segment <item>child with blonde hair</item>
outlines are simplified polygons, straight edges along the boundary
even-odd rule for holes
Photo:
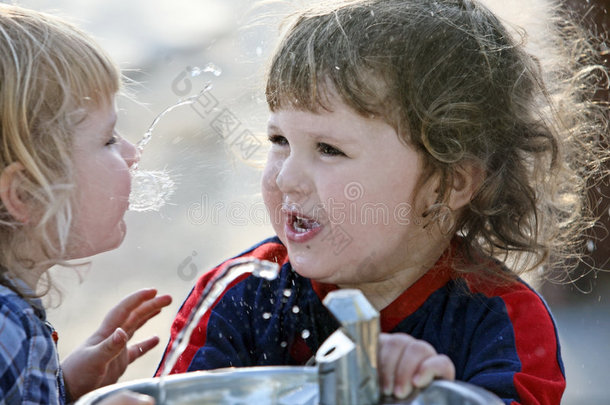
[[[276,235],[237,256],[273,260],[282,266],[279,278],[270,282],[247,276],[230,285],[201,323],[173,372],[236,366],[304,364],[338,325],[321,303],[328,292],[340,288],[358,288],[380,312],[382,334],[378,367],[384,394],[403,397],[437,377],[454,378],[488,389],[508,404],[559,404],[566,383],[555,323],[543,299],[519,277],[575,256],[582,232],[592,225],[586,204],[586,184],[608,154],[600,147],[605,111],[588,98],[595,92],[591,63],[592,48],[559,11],[545,33],[548,54],[531,55],[522,29],[507,26],[476,0],[353,0],[317,4],[294,15],[270,63],[265,94],[271,112],[267,132],[271,146],[262,182],[263,195]],[[170,348],[203,290],[223,264],[200,278],[173,323]]]
[[[153,337],[128,347],[127,342],[138,329],[172,300],[168,295],[158,296],[155,289],[144,289],[130,295],[111,310],[94,334],[60,364],[56,347],[57,333],[48,322],[40,299],[51,287],[48,278],[50,266],[67,264],[68,260],[86,257],[119,247],[125,235],[124,214],[128,207],[131,180],[129,168],[139,159],[136,148],[116,132],[115,94],[120,90],[120,71],[92,39],[75,27],[53,16],[9,5],[0,5],[0,124],[2,148],[0,154],[0,342],[0,404],[61,404],[69,402],[98,387],[115,382],[130,363],[156,345],[159,338]],[[151,403],[138,397],[122,395],[114,403]]]

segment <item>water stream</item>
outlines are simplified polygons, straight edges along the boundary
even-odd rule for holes
[[[169,174],[166,170],[155,170],[151,171],[138,169],[139,162],[137,162],[131,167],[132,183],[132,189],[129,199],[129,209],[132,211],[144,211],[159,210],[169,199],[175,189],[175,183]],[[193,104],[199,100],[204,94],[212,88],[211,82],[207,82],[199,93],[181,99],[176,103],[168,107],[156,116],[136,146],[141,156],[145,147],[150,141],[157,125],[165,115],[177,108],[183,106]],[[221,73],[221,69],[212,63],[208,63],[203,69],[196,67],[188,68],[192,77],[198,76],[204,73],[210,73],[218,77]]]
[[[196,328],[202,318],[210,309],[215,302],[231,283],[240,276],[247,273],[269,280],[275,279],[279,271],[279,266],[277,263],[261,260],[254,258],[247,258],[233,261],[227,264],[206,286],[197,303],[190,314],[185,326],[178,335],[170,348],[159,374],[161,378],[159,385],[159,390],[160,404],[165,404],[165,398],[164,377],[168,375],[174,367],[180,356],[187,346],[194,329]]]

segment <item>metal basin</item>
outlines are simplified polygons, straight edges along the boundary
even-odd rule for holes
[[[158,405],[312,405],[318,405],[319,397],[318,371],[316,367],[290,367],[254,367],[222,369],[211,371],[202,371],[168,376],[162,380],[158,378],[145,379],[109,386],[92,392],[82,397],[76,405],[93,405],[109,395],[127,389],[152,396],[156,399]],[[383,398],[379,404],[440,405],[503,405],[496,396],[480,388],[466,383],[443,381],[434,382],[425,389],[414,393],[404,401],[391,398]],[[162,386],[165,392],[165,399],[161,396]]]

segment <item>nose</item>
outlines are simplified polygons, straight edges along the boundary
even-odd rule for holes
[[[281,192],[287,195],[305,195],[311,190],[307,165],[301,159],[296,156],[291,154],[287,158],[276,163],[278,165],[277,169],[276,184]]]
[[[131,167],[140,160],[140,151],[135,145],[123,138],[122,139],[122,144],[121,153],[125,161],[129,167]]]

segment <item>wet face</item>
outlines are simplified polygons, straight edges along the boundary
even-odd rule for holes
[[[123,242],[126,229],[123,217],[129,205],[129,195],[131,187],[130,166],[138,159],[135,146],[119,136],[115,131],[116,113],[112,103],[91,110],[85,120],[77,126],[74,133],[73,150],[76,190],[77,197],[73,208],[74,216],[73,225],[69,239],[68,251],[70,258],[81,258],[116,248]]]
[[[417,152],[400,140],[394,128],[381,120],[363,117],[341,102],[335,100],[331,107],[332,111],[312,112],[287,109],[272,112],[268,126],[268,136],[272,144],[262,183],[263,196],[277,235],[287,247],[292,265],[299,274],[319,281],[360,288],[369,283],[390,282],[397,277],[408,283],[404,278],[417,279],[440,254],[432,241],[433,236],[423,226],[420,214],[427,201],[434,201],[433,187],[426,186],[420,189],[415,200],[415,188],[422,171],[422,161]]]

